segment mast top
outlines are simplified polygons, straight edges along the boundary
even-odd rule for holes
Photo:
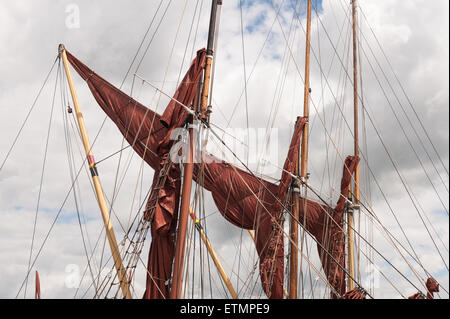
[[[64,44],[59,44],[58,48],[58,52],[61,54],[64,50],[65,52],[65,48]]]

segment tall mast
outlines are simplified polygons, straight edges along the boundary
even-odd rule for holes
[[[355,278],[354,251],[354,233],[353,229],[354,221],[354,210],[359,206],[359,163],[355,169],[355,174],[354,176],[355,180],[353,192],[353,206],[348,211],[348,272],[350,277],[348,280],[348,290],[354,290],[354,281],[350,278]],[[352,0],[353,31],[353,76],[354,98],[354,155],[359,157],[359,134],[358,127],[359,129],[358,112],[358,75],[357,42],[357,27],[356,4],[356,0]]]
[[[83,117],[74,85],[70,70],[66,52],[64,45],[59,45],[59,52],[62,58],[72,98],[76,116],[81,135],[82,140],[90,170],[98,203],[102,216],[115,267],[117,272],[120,286],[124,297],[128,299],[132,298],[129,288],[129,283],[127,278],[125,269],[123,265],[110,217],[109,211],[106,202],[95,162]]]
[[[173,269],[172,282],[172,286],[170,292],[170,299],[179,299],[181,295],[182,280],[187,227],[189,212],[190,197],[191,193],[193,172],[194,137],[193,121],[192,116],[189,122],[190,126],[189,131],[189,149],[188,160],[185,164],[183,182],[181,205],[178,227]],[[208,99],[210,90],[211,74],[211,69],[214,51],[213,53],[215,34],[215,29],[218,6],[222,4],[222,0],[212,0],[212,4],[208,39],[206,63],[205,67],[203,84],[200,99],[200,107],[199,111],[203,120],[209,120],[209,112]]]
[[[204,82],[201,97],[200,113],[202,118],[209,121],[210,105],[208,105],[208,99],[210,91],[211,79],[211,73],[214,55],[214,48],[216,36],[216,23],[218,12],[220,13],[221,6],[222,4],[222,0],[212,0],[212,4],[208,36],[207,51],[205,70],[204,77]]]
[[[290,243],[290,262],[289,295],[290,299],[297,299],[298,267],[298,226],[297,221],[299,221],[299,201],[300,189],[297,182],[292,194],[293,204],[293,218],[291,218],[290,231],[291,240]],[[311,22],[312,0],[308,0],[307,7],[307,19],[306,42],[305,67],[304,103],[303,110],[303,115],[305,118],[309,118],[309,105],[310,83],[310,58],[311,36]],[[301,150],[301,161],[297,158],[296,166],[294,174],[298,175],[300,166],[300,176],[302,181],[306,182],[307,176],[308,152],[308,133],[309,125],[307,120],[304,126],[302,137]]]

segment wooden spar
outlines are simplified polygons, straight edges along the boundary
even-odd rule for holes
[[[298,273],[298,226],[297,222],[299,219],[299,200],[300,190],[297,183],[296,187],[292,190],[293,208],[293,217],[291,218],[290,231],[291,240],[290,243],[290,262],[289,295],[290,299],[297,299]],[[307,20],[306,41],[305,64],[304,104],[303,109],[303,115],[307,120],[309,117],[309,105],[310,83],[310,62],[311,40],[311,22],[312,0],[308,0],[307,7]],[[300,165],[300,176],[303,181],[306,181],[307,177],[308,161],[308,154],[309,122],[307,121],[304,126],[302,136],[300,164],[297,157],[296,168],[294,174],[298,175]],[[304,206],[304,211],[307,209]]]
[[[219,273],[219,274],[224,282],[233,299],[238,299],[238,296],[232,285],[230,280],[218,258],[218,257],[203,228],[199,221],[196,217],[192,210],[190,215],[194,223],[196,229],[199,233],[201,238]]]
[[[128,299],[132,298],[129,288],[129,283],[127,278],[125,269],[123,265],[110,217],[109,211],[106,202],[93,155],[84,120],[79,103],[68,62],[66,51],[64,45],[59,45],[59,52],[62,58],[73,102],[78,125],[79,127],[82,140],[91,173],[98,204],[101,212],[108,240],[119,281],[120,286],[124,297]]]
[[[356,5],[356,0],[352,0],[353,31],[353,76],[354,98],[354,155],[359,158],[359,141],[358,104],[358,77],[357,40],[357,28]],[[355,169],[355,180],[353,192],[353,207],[348,212],[348,271],[349,275],[348,284],[348,290],[354,290],[354,281],[350,278],[355,278],[354,259],[354,233],[353,229],[354,221],[354,207],[358,207],[359,203],[359,163]]]
[[[309,119],[309,105],[310,83],[310,62],[311,40],[311,14],[312,0],[308,0],[307,11],[307,20],[306,43],[305,66],[305,74],[304,97],[304,103],[303,116],[307,119]],[[309,127],[309,120],[305,124],[302,136],[301,155],[301,170],[300,175],[304,181],[307,177],[308,161],[308,149]]]
[[[184,165],[183,187],[182,192],[181,206],[178,224],[177,239],[174,259],[172,279],[172,285],[170,291],[170,299],[180,299],[182,283],[185,248],[187,229],[187,224],[189,211],[191,188],[192,188],[193,170],[194,136],[193,138],[194,131],[192,127],[189,129],[189,152],[187,161]],[[189,124],[192,126],[192,115]]]
[[[190,198],[192,185],[194,152],[194,133],[192,116],[190,120],[189,137],[189,149],[188,160],[185,164],[180,214],[178,223],[177,240],[175,250],[172,279],[172,285],[170,291],[170,299],[179,299],[181,295],[182,280],[183,274],[184,255],[189,211]],[[212,0],[211,13],[207,48],[207,55],[202,89],[201,91],[199,112],[204,120],[209,120],[208,100],[210,87],[211,75],[211,68],[213,56],[215,25],[217,10],[217,6],[223,2],[220,0]]]
[[[295,190],[291,190],[292,208],[292,212],[293,216],[290,220],[290,235],[291,239],[290,243],[289,272],[289,299],[297,299],[298,267],[298,225],[297,221],[299,220],[299,203],[298,196],[300,195],[298,191],[296,191],[300,189],[296,183]],[[294,173],[294,174],[298,175],[299,164],[297,159],[296,167]]]

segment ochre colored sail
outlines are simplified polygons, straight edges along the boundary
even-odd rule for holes
[[[283,208],[280,202],[284,203],[287,190],[292,181],[291,173],[299,151],[298,147],[305,122],[305,118],[298,118],[279,185],[263,180],[228,163],[218,160],[211,155],[203,154],[205,162],[194,166],[194,180],[211,192],[214,200],[222,215],[229,221],[238,227],[255,230],[256,246],[260,260],[260,274],[263,288],[269,298],[282,298],[284,258],[283,241]],[[155,171],[154,187],[159,173],[172,145],[169,137],[172,130],[183,125],[187,116],[186,110],[178,103],[171,101],[162,116],[150,110],[107,82],[92,71],[68,52],[68,59],[75,69],[88,84],[99,105],[118,127],[120,131],[133,148]],[[174,241],[178,212],[178,202],[180,195],[180,168],[172,164],[164,187],[158,191],[159,199],[151,224],[152,241],[149,253],[147,283],[144,298],[167,298],[174,251]],[[342,212],[344,207],[340,199],[335,210],[308,200],[305,214],[302,201],[300,222],[305,222],[306,227],[318,241],[318,248],[324,270],[331,285],[341,294],[345,293],[345,282],[343,270],[333,262],[333,258],[341,265],[345,265],[344,254],[344,235],[340,228],[343,224]],[[176,100],[188,106],[196,103],[196,94],[205,60],[205,50],[200,50],[174,96]],[[341,186],[341,194],[347,195],[350,182],[356,159],[351,157],[347,159]],[[328,249],[333,257],[329,258]]]

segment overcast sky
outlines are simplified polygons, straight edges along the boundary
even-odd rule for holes
[[[360,29],[362,80],[362,100],[367,112],[361,112],[362,200],[379,218],[384,226],[412,253],[403,231],[419,257],[423,268],[410,258],[413,271],[386,238],[386,233],[363,217],[359,226],[362,234],[418,288],[427,277],[424,267],[448,290],[448,212],[449,104],[448,89],[449,21],[447,0],[361,0]],[[147,85],[132,79],[135,72],[169,94],[173,93],[180,75],[185,73],[197,49],[206,46],[210,1],[178,0],[148,1],[85,1],[20,0],[0,2],[0,108],[0,164],[4,160],[56,56],[59,43],[114,85],[120,86],[150,23],[151,28],[122,89],[160,114],[168,101]],[[279,180],[295,117],[302,115],[305,37],[304,1],[270,1],[242,1],[243,40],[241,30],[241,9],[237,0],[224,1],[221,20],[214,87],[212,122],[221,128],[233,128],[232,135],[237,137],[241,128],[273,129],[274,137],[270,142],[276,151],[263,156],[271,163],[265,167],[251,162],[249,166]],[[0,172],[0,214],[0,298],[15,298],[27,272],[49,123],[52,118],[33,249],[34,260],[71,186],[64,131],[64,109],[58,92],[52,113],[52,101],[57,64],[11,154]],[[343,158],[353,152],[352,83],[349,18],[349,0],[316,0],[312,26],[311,89],[310,184],[333,204],[337,199]],[[74,278],[85,270],[87,262],[83,238],[89,255],[101,234],[102,222],[87,173],[82,171],[77,188],[78,208],[71,193],[32,270],[40,273],[42,298],[71,298],[75,297]],[[208,234],[238,289],[244,285],[237,280],[237,268],[246,279],[257,259],[249,235],[224,221],[207,195],[206,208]],[[118,176],[122,182],[114,207],[113,223],[119,241],[150,187],[153,171],[127,150],[123,154]],[[361,243],[361,251],[368,255],[383,273],[373,295],[382,298],[397,298],[414,294],[416,289],[374,252]],[[105,117],[82,80],[73,75],[90,137],[93,141]],[[107,120],[93,148],[97,161],[121,149],[122,138],[115,126]],[[119,157],[115,156],[99,165],[100,175],[108,200],[113,196]],[[81,144],[71,131],[76,172],[82,163]],[[140,263],[135,282],[136,295],[141,297],[145,285],[144,270]],[[97,274],[103,241],[101,236],[92,265]],[[76,298],[81,298],[92,281],[88,271]],[[367,258],[361,254],[361,281],[367,280]],[[240,296],[261,295],[260,288],[253,291],[243,289]],[[28,282],[27,297],[33,297],[34,275]],[[310,238],[311,258],[318,266],[315,246]],[[240,241],[244,247],[241,267],[237,266]],[[224,289],[213,286],[219,298]],[[149,238],[142,259],[146,262]],[[441,290],[440,297],[448,299],[448,293]],[[253,276],[252,285],[258,285],[258,276]],[[245,92],[244,71],[249,80]],[[77,210],[81,213],[82,237]],[[92,288],[84,297],[94,297]],[[244,70],[242,40],[244,44],[245,66]],[[227,160],[232,160],[230,154],[223,154]],[[245,151],[237,151],[245,159]],[[261,156],[261,150],[251,150]],[[24,297],[23,287],[18,297]]]

